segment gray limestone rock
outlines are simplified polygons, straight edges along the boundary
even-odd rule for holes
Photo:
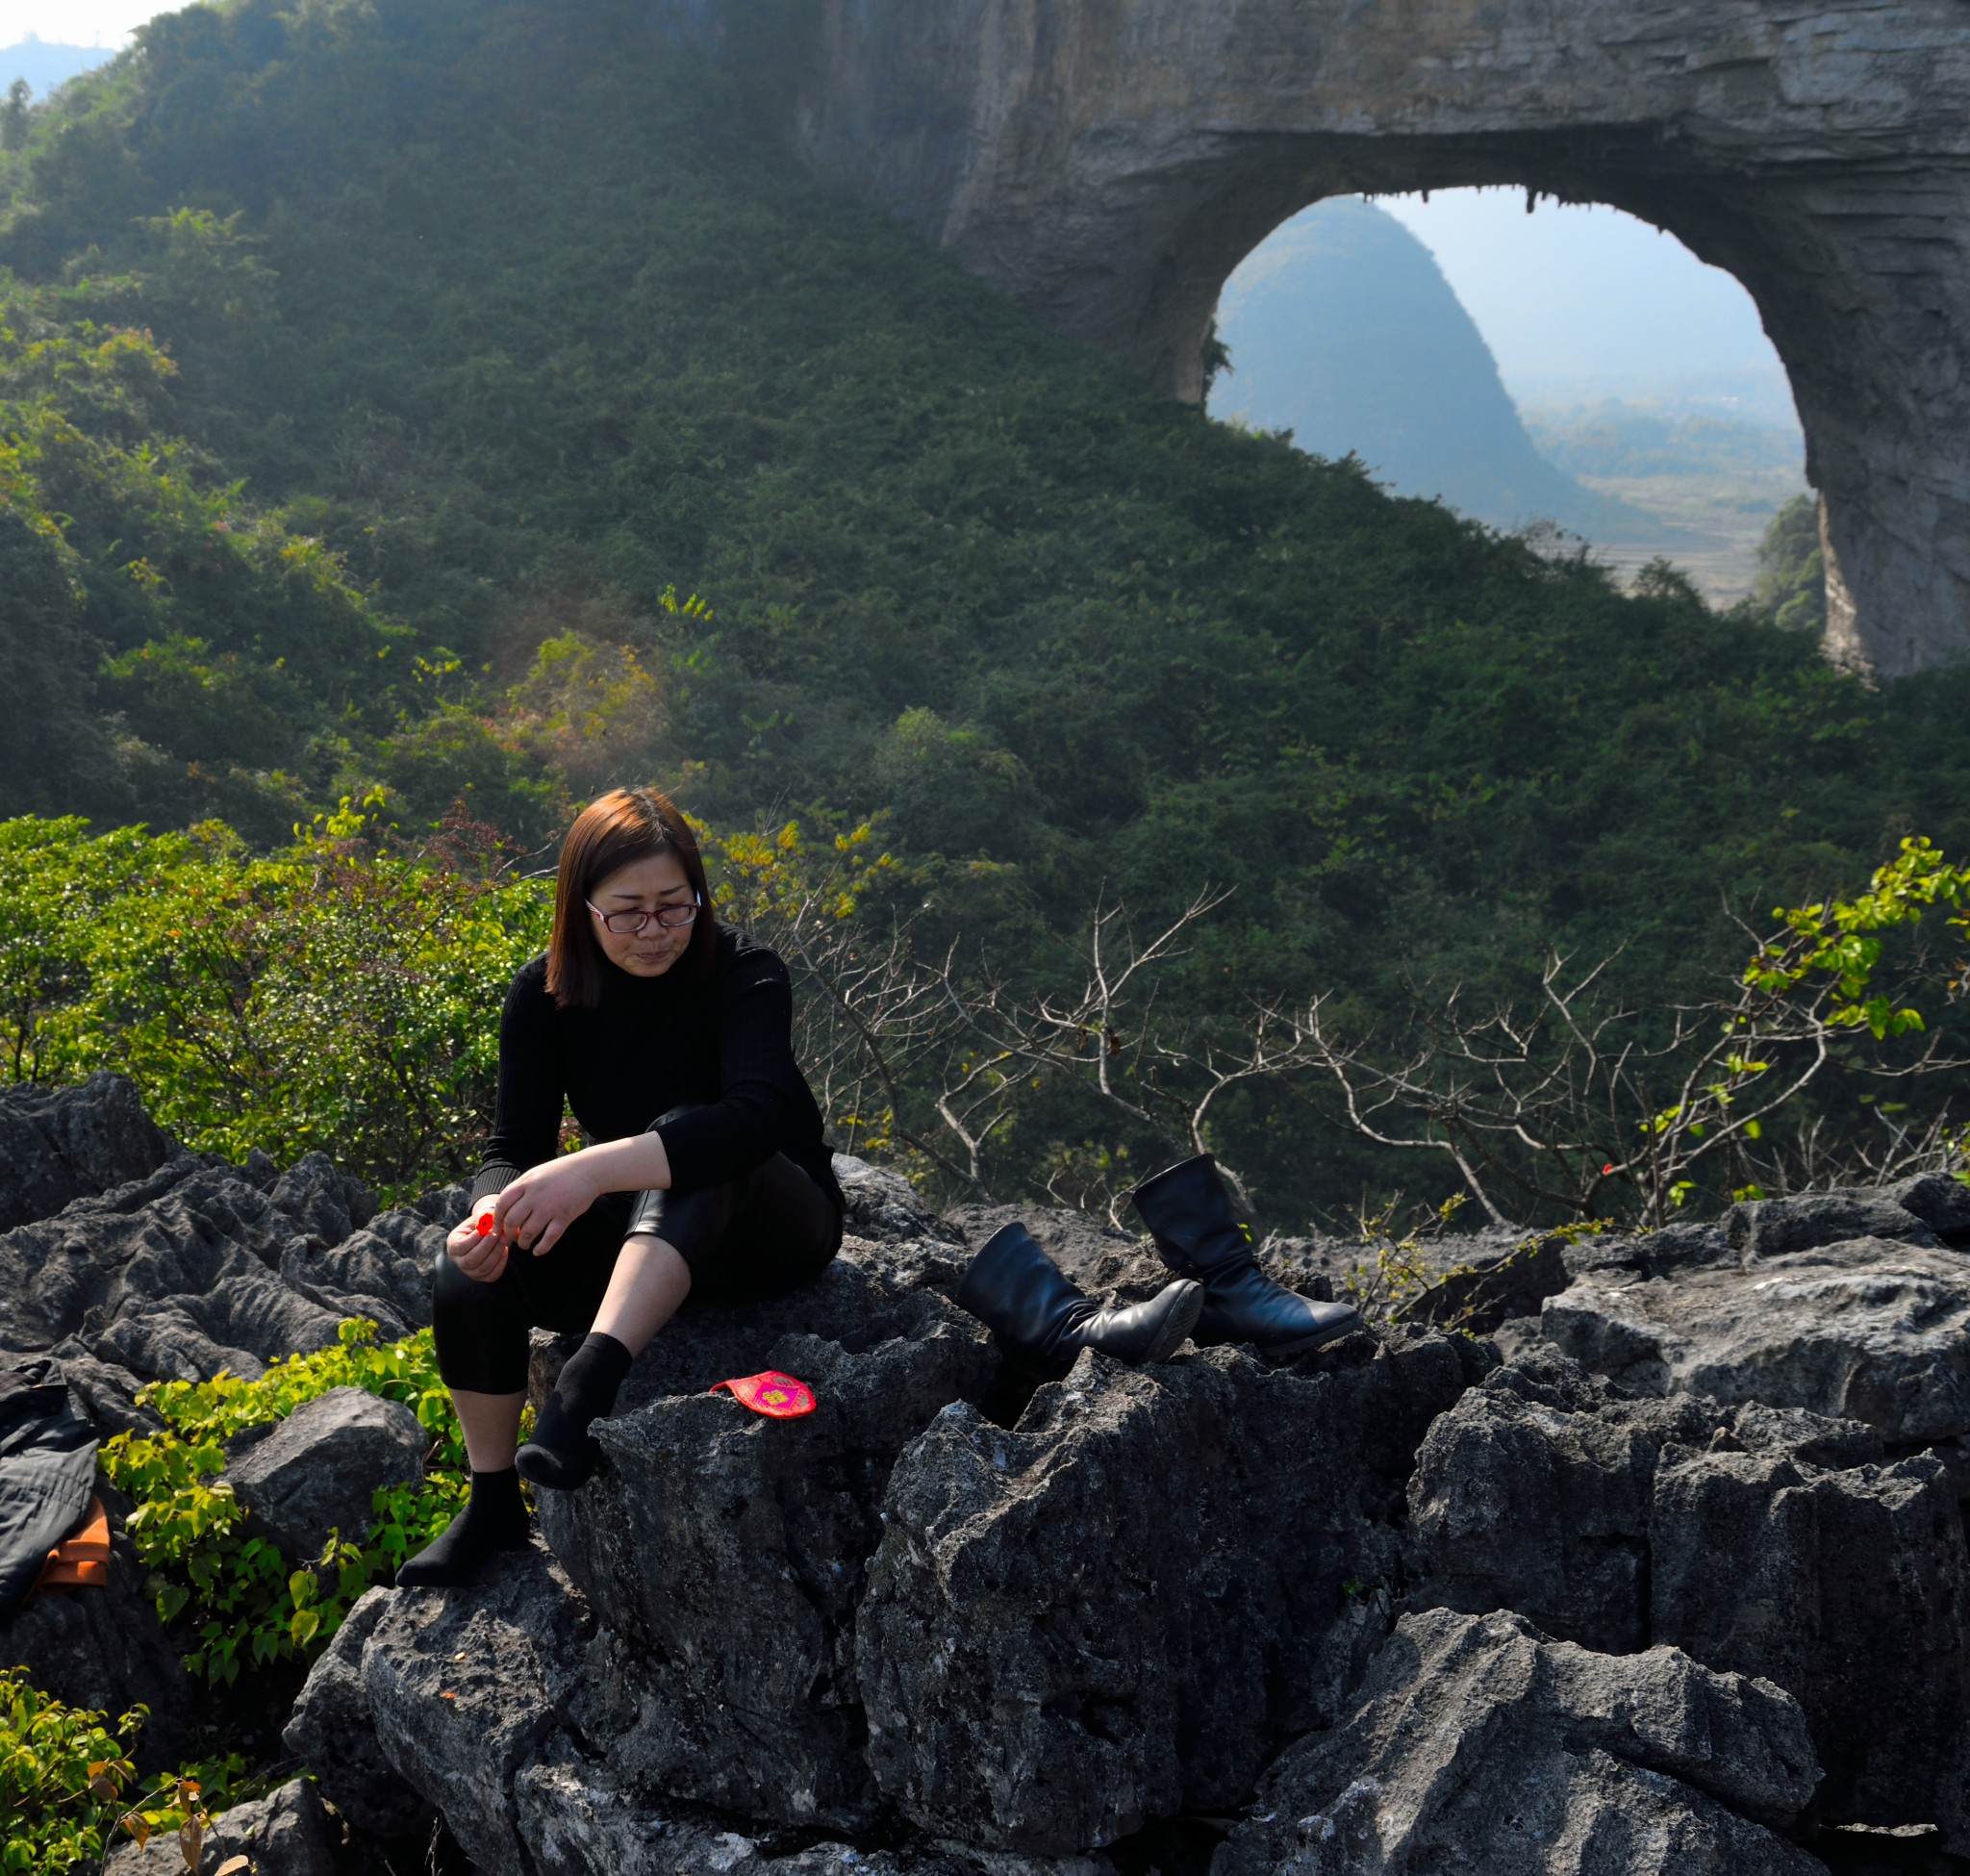
[[[221,1366],[252,1376],[272,1356],[329,1346],[336,1339],[336,1316],[297,1294],[277,1275],[282,1248],[297,1234],[296,1223],[240,1171],[187,1156],[133,1183],[74,1203],[59,1215],[0,1235],[0,1314],[9,1319],[9,1340],[32,1348],[48,1347],[75,1335],[99,1358],[154,1378],[207,1379]]]
[[[1681,1648],[1710,1666],[1763,1676],[1786,1687],[1800,1700],[1828,1772],[1819,1806],[1829,1820],[1874,1825],[1937,1824],[1949,1849],[1970,1852],[1970,1565],[1957,1501],[1932,1458],[1825,1470],[1780,1451],[1734,1452],[1721,1446],[1705,1452],[1666,1450],[1656,1475],[1650,1518],[1651,1638]]]
[[[885,1795],[929,1833],[1022,1855],[1061,1856],[1110,1843],[1155,1817],[1237,1805],[1267,1756],[1291,1735],[1331,1719],[1386,1625],[1387,1586],[1397,1579],[1402,1485],[1423,1430],[1461,1393],[1483,1356],[1474,1343],[1402,1332],[1387,1344],[1359,1333],[1290,1368],[1270,1368],[1233,1348],[1182,1357],[1159,1369],[1130,1370],[1085,1352],[1065,1381],[1040,1388],[1015,1429],[999,1429],[964,1403],[947,1407],[897,1463],[883,1508],[887,1527],[858,1622],[859,1673],[869,1724],[869,1756]]]
[[[1809,1803],[1819,1771],[1796,1703],[1771,1684],[1707,1670],[1671,1648],[1617,1658],[1549,1640],[1519,1615],[1437,1612],[1404,1616],[1376,1658],[1358,1696],[1340,1722],[1291,1746],[1263,1780],[1251,1820],[1234,1830],[1212,1863],[1212,1876],[1808,1876],[1824,1865],[1766,1827],[1790,1823]]]
[[[1571,1364],[1546,1354],[1496,1371],[1433,1423],[1424,1440],[1407,1492],[1426,1601],[1472,1613],[1514,1608],[1548,1633],[1603,1652],[1629,1652],[1647,1646],[1649,1608],[1648,1534],[1654,1477],[1662,1445],[1673,1438],[1702,1443],[1713,1421],[1695,1402],[1616,1402]]]
[[[316,1775],[335,1807],[358,1829],[390,1838],[409,1831],[431,1815],[431,1805],[400,1775],[379,1742],[363,1678],[363,1652],[379,1622],[393,1604],[393,1591],[373,1587],[360,1598],[311,1670],[283,1733],[283,1744]]]
[[[325,1247],[341,1242],[375,1216],[374,1199],[360,1182],[341,1174],[324,1153],[311,1153],[278,1176],[268,1195],[274,1205],[291,1220],[306,1241]]]
[[[332,1346],[340,1320],[353,1314],[376,1318],[388,1337],[429,1322],[429,1269],[444,1229],[415,1209],[389,1213],[355,1229],[369,1207],[366,1194],[316,1154],[283,1176],[268,1162],[240,1167],[185,1154],[126,1184],[76,1201],[57,1215],[0,1235],[0,1317],[9,1348],[81,1353],[139,1380],[206,1380],[222,1369],[253,1379],[271,1358]],[[348,1225],[351,1233],[331,1244],[321,1236]]]
[[[1830,1417],[1862,1419],[1894,1444],[1918,1446],[1970,1432],[1970,1258],[1932,1242],[1864,1237],[1769,1256],[1760,1254],[1745,1267],[1704,1267],[1630,1280],[1627,1272],[1607,1271],[1582,1276],[1543,1306],[1542,1325],[1546,1337],[1575,1359],[1635,1391],[1659,1395],[1682,1393],[1806,1409]]]
[[[78,1086],[50,1088],[22,1083],[0,1089],[0,1232],[56,1214],[71,1202],[144,1177],[172,1156],[171,1143],[144,1111],[134,1084],[125,1077],[99,1071]]]
[[[58,1343],[52,1353],[60,1362],[72,1395],[103,1438],[126,1432],[142,1436],[162,1432],[165,1423],[148,1407],[139,1403],[137,1396],[147,1383],[126,1367],[94,1356],[78,1336]]]
[[[399,1209],[379,1215],[341,1238],[324,1241],[290,1239],[283,1248],[279,1273],[288,1284],[307,1298],[341,1315],[362,1316],[377,1321],[386,1340],[430,1325],[432,1274],[451,1221],[434,1221],[416,1209]]]
[[[494,1876],[533,1876],[517,1832],[514,1776],[545,1745],[573,1688],[590,1629],[586,1607],[543,1550],[536,1545],[523,1552],[500,1554],[467,1589],[401,1589],[389,1592],[362,1648],[361,1676],[364,1700],[384,1756],[400,1776],[438,1811],[472,1863]]]
[[[299,1777],[276,1788],[265,1798],[235,1805],[217,1816],[201,1849],[198,1876],[213,1876],[225,1863],[240,1855],[251,1859],[250,1876],[338,1876],[339,1833],[335,1828],[313,1783]],[[187,1876],[185,1858],[175,1833],[165,1831],[140,1847],[132,1840],[119,1845],[104,1859],[104,1876]]]
[[[1965,1737],[1970,1719],[1970,1563],[1956,1500],[1935,1458],[1885,1463],[1874,1430],[1798,1411],[1689,1399],[1629,1400],[1550,1354],[1490,1376],[1430,1428],[1410,1484],[1416,1601],[1470,1612],[1515,1609],[1550,1634],[1612,1652],[1673,1643],[1708,1666],[1765,1677],[1798,1698],[1827,1774],[1819,1804],[1829,1822],[1879,1825],[1940,1824],[1951,1846],[1964,1842]]]
[[[541,1530],[608,1632],[574,1711],[584,1733],[612,1740],[612,1762],[635,1787],[784,1823],[862,1826],[874,1813],[854,1662],[856,1611],[868,1561],[881,1535],[879,1505],[897,1453],[950,1401],[982,1396],[998,1365],[979,1328],[931,1290],[902,1286],[881,1245],[869,1262],[844,1255],[816,1282],[770,1305],[690,1313],[650,1347],[623,1387],[623,1410],[597,1428],[607,1465],[579,1494],[540,1493]],[[778,1422],[751,1414],[710,1383],[772,1367],[812,1383],[819,1407],[808,1417]]]
[[[1732,1206],[1722,1223],[1728,1240],[1745,1267],[1802,1252],[1825,1249],[1866,1237],[1934,1248],[1941,1242],[1925,1219],[1903,1204],[1890,1190],[1871,1188],[1805,1193],[1780,1199],[1744,1202]],[[1926,1181],[1909,1181],[1907,1186],[1928,1189]]]
[[[1681,1223],[1639,1234],[1608,1233],[1582,1237],[1565,1247],[1561,1256],[1570,1278],[1611,1272],[1623,1274],[1622,1280],[1669,1276],[1680,1271],[1715,1267],[1738,1268],[1742,1260],[1721,1223]]]
[[[338,1387],[301,1406],[228,1466],[223,1478],[289,1561],[300,1563],[318,1558],[333,1530],[349,1542],[363,1543],[374,1521],[370,1501],[376,1489],[418,1480],[429,1439],[410,1408],[354,1387]]]
[[[933,1241],[953,1244],[962,1242],[956,1230],[931,1208],[901,1175],[850,1155],[838,1153],[833,1156],[833,1171],[846,1199],[845,1229],[848,1235],[874,1243]]]
[[[1114,1864],[1101,1856],[1043,1861],[967,1851],[961,1844],[920,1841],[868,1851],[839,1840],[790,1841],[754,1824],[736,1829],[738,1821],[668,1811],[625,1790],[611,1778],[606,1762],[565,1753],[543,1758],[521,1772],[515,1783],[520,1834],[538,1870],[561,1876],[1114,1876]]]
[[[1882,1198],[1890,1199],[1921,1220],[1944,1243],[1958,1249],[1970,1249],[1970,1185],[1957,1178],[1933,1173],[1917,1176],[1880,1189]]]

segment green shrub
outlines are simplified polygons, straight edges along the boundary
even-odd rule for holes
[[[439,1377],[429,1330],[379,1347],[373,1321],[344,1321],[336,1348],[273,1362],[258,1381],[222,1374],[206,1382],[156,1382],[139,1396],[170,1428],[162,1435],[117,1434],[101,1448],[104,1477],[136,1502],[126,1527],[151,1575],[147,1586],[165,1624],[189,1612],[199,1641],[185,1657],[189,1670],[215,1684],[235,1684],[243,1668],[312,1657],[333,1636],[354,1600],[443,1529],[465,1503],[469,1470],[448,1394]],[[374,1523],[358,1544],[336,1533],[318,1559],[286,1559],[271,1543],[244,1533],[246,1511],[222,1479],[225,1440],[249,1428],[281,1419],[305,1403],[340,1386],[355,1386],[412,1407],[435,1445],[423,1479],[416,1485],[380,1488],[373,1497]]]
[[[20,1667],[0,1668],[0,1815],[7,1827],[0,1866],[7,1876],[60,1876],[76,1864],[98,1860],[110,1845],[121,1809],[120,1797],[137,1774],[131,1756],[136,1736],[148,1714],[140,1706],[113,1723],[105,1713],[70,1708],[29,1686]]]
[[[495,1077],[497,1015],[513,972],[544,948],[551,899],[543,884],[504,881],[478,851],[416,853],[381,849],[364,840],[367,818],[345,805],[279,854],[257,858],[216,823],[184,835],[150,836],[132,828],[93,837],[80,820],[0,823],[0,1071],[16,1078],[69,1079],[105,1067],[132,1075],[159,1123],[192,1147],[240,1160],[257,1147],[285,1163],[316,1149],[391,1195],[456,1177],[470,1168]]]

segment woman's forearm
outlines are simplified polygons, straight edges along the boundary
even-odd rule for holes
[[[581,1150],[569,1158],[580,1160],[597,1193],[670,1188],[671,1171],[665,1144],[656,1132],[645,1132],[619,1140],[601,1143]]]

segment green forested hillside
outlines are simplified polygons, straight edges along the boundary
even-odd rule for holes
[[[1825,668],[1804,636],[1709,611],[1667,572],[1637,596],[1289,448],[1161,403],[1123,371],[1062,342],[895,229],[822,193],[764,130],[757,98],[652,34],[641,5],[515,0],[245,0],[160,18],[132,52],[31,116],[25,147],[0,158],[0,665],[27,708],[0,760],[0,813],[73,811],[171,826],[218,814],[263,844],[334,798],[382,785],[405,828],[435,822],[455,799],[530,843],[549,836],[569,800],[631,773],[673,780],[692,808],[730,826],[766,813],[884,811],[931,942],[955,931],[1036,982],[1104,881],[1153,918],[1209,880],[1237,888],[1165,993],[1209,1008],[1336,986],[1368,1017],[1409,976],[1522,986],[1548,943],[1625,950],[1626,981],[1658,995],[1741,954],[1725,900],[1758,910],[1859,879],[1906,830],[1970,847],[1970,678],[1948,673],[1876,693]],[[1219,1119],[1283,1207],[1353,1196],[1365,1168],[1302,1104],[1248,1093]]]

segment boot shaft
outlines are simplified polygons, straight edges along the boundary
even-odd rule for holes
[[[1237,1217],[1213,1157],[1203,1154],[1180,1162],[1152,1177],[1134,1191],[1132,1201],[1148,1228],[1165,1263],[1182,1275],[1201,1278],[1252,1259],[1250,1231]]]
[[[1010,1223],[995,1232],[973,1258],[952,1298],[957,1304],[1014,1348],[1048,1355],[1078,1314],[1087,1313],[1093,1306],[1020,1223]]]

